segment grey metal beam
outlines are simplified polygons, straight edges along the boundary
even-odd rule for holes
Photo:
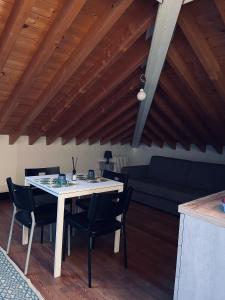
[[[139,145],[146,121],[149,112],[159,79],[166,57],[167,53],[174,31],[177,21],[183,2],[183,0],[163,0],[163,3],[159,4],[152,41],[148,58],[145,76],[146,77],[146,81],[144,89],[146,93],[146,99],[140,103],[139,108],[132,144],[133,147],[137,147]]]

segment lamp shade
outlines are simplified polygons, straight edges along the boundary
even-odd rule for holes
[[[111,158],[112,158],[112,151],[105,151],[104,154],[104,158],[108,159],[107,160]]]

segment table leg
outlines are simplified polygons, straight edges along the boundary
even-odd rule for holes
[[[119,252],[120,244],[120,235],[121,231],[120,229],[115,232],[114,245],[114,253],[118,253]],[[119,215],[116,219],[119,221],[121,221],[122,215]]]
[[[61,276],[61,272],[62,252],[62,247],[63,235],[64,215],[65,198],[63,196],[59,196],[58,198],[57,211],[56,234],[55,251],[54,270],[54,278],[59,277]]]

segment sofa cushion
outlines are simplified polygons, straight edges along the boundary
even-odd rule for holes
[[[225,189],[225,166],[223,165],[201,162],[192,162],[188,174],[187,182],[187,186],[188,186],[192,188],[202,189],[210,191],[217,192]]]
[[[170,183],[158,180],[146,179],[144,180],[130,179],[128,185],[133,187],[134,190],[141,192],[158,197],[163,199],[167,199],[174,202],[178,203],[178,204],[193,200],[206,195],[209,194],[208,192],[203,190],[190,188],[172,183]]]
[[[175,183],[183,185],[185,185],[187,178],[188,172],[191,162],[186,160],[176,159],[164,157],[156,156],[152,156],[150,167],[148,173],[148,177],[164,181],[165,182]]]

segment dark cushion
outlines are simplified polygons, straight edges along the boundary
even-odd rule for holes
[[[188,173],[187,184],[190,187],[195,188],[202,189],[213,192],[217,192],[225,189],[225,166],[223,165],[209,163],[197,162],[192,162]]]
[[[175,183],[183,185],[185,185],[187,178],[188,172],[191,162],[186,160],[176,159],[164,157],[154,156],[153,155],[148,173],[148,177],[164,181],[165,182]]]
[[[203,196],[207,194],[207,192],[206,191],[190,188],[172,183],[164,182],[164,181],[148,179],[144,180],[140,180],[130,179],[129,184],[131,186],[137,191],[152,195],[161,198],[170,200],[179,204],[188,201],[196,199]]]
[[[116,231],[116,230],[121,228],[121,223],[115,219],[111,219],[113,220],[109,220],[99,221],[95,222],[92,227],[90,233],[95,236],[102,235]],[[89,232],[89,222],[87,218],[87,213],[85,212],[80,212],[82,213],[72,214],[74,215],[70,214],[66,217],[66,222],[71,225],[74,226],[79,229],[85,231]]]
[[[132,195],[132,200],[136,202],[141,203],[148,206],[168,212],[174,214],[179,215],[178,212],[178,207],[177,203],[167,199],[157,198],[159,197],[148,194],[142,193],[143,192],[134,191]]]
[[[51,204],[47,204],[49,205],[45,205],[37,207],[34,212],[35,217],[36,225],[39,226],[56,222],[57,209],[57,205]],[[22,224],[29,228],[31,227],[31,225],[32,221],[30,212],[22,210],[23,211],[18,211],[16,214],[16,219]]]

